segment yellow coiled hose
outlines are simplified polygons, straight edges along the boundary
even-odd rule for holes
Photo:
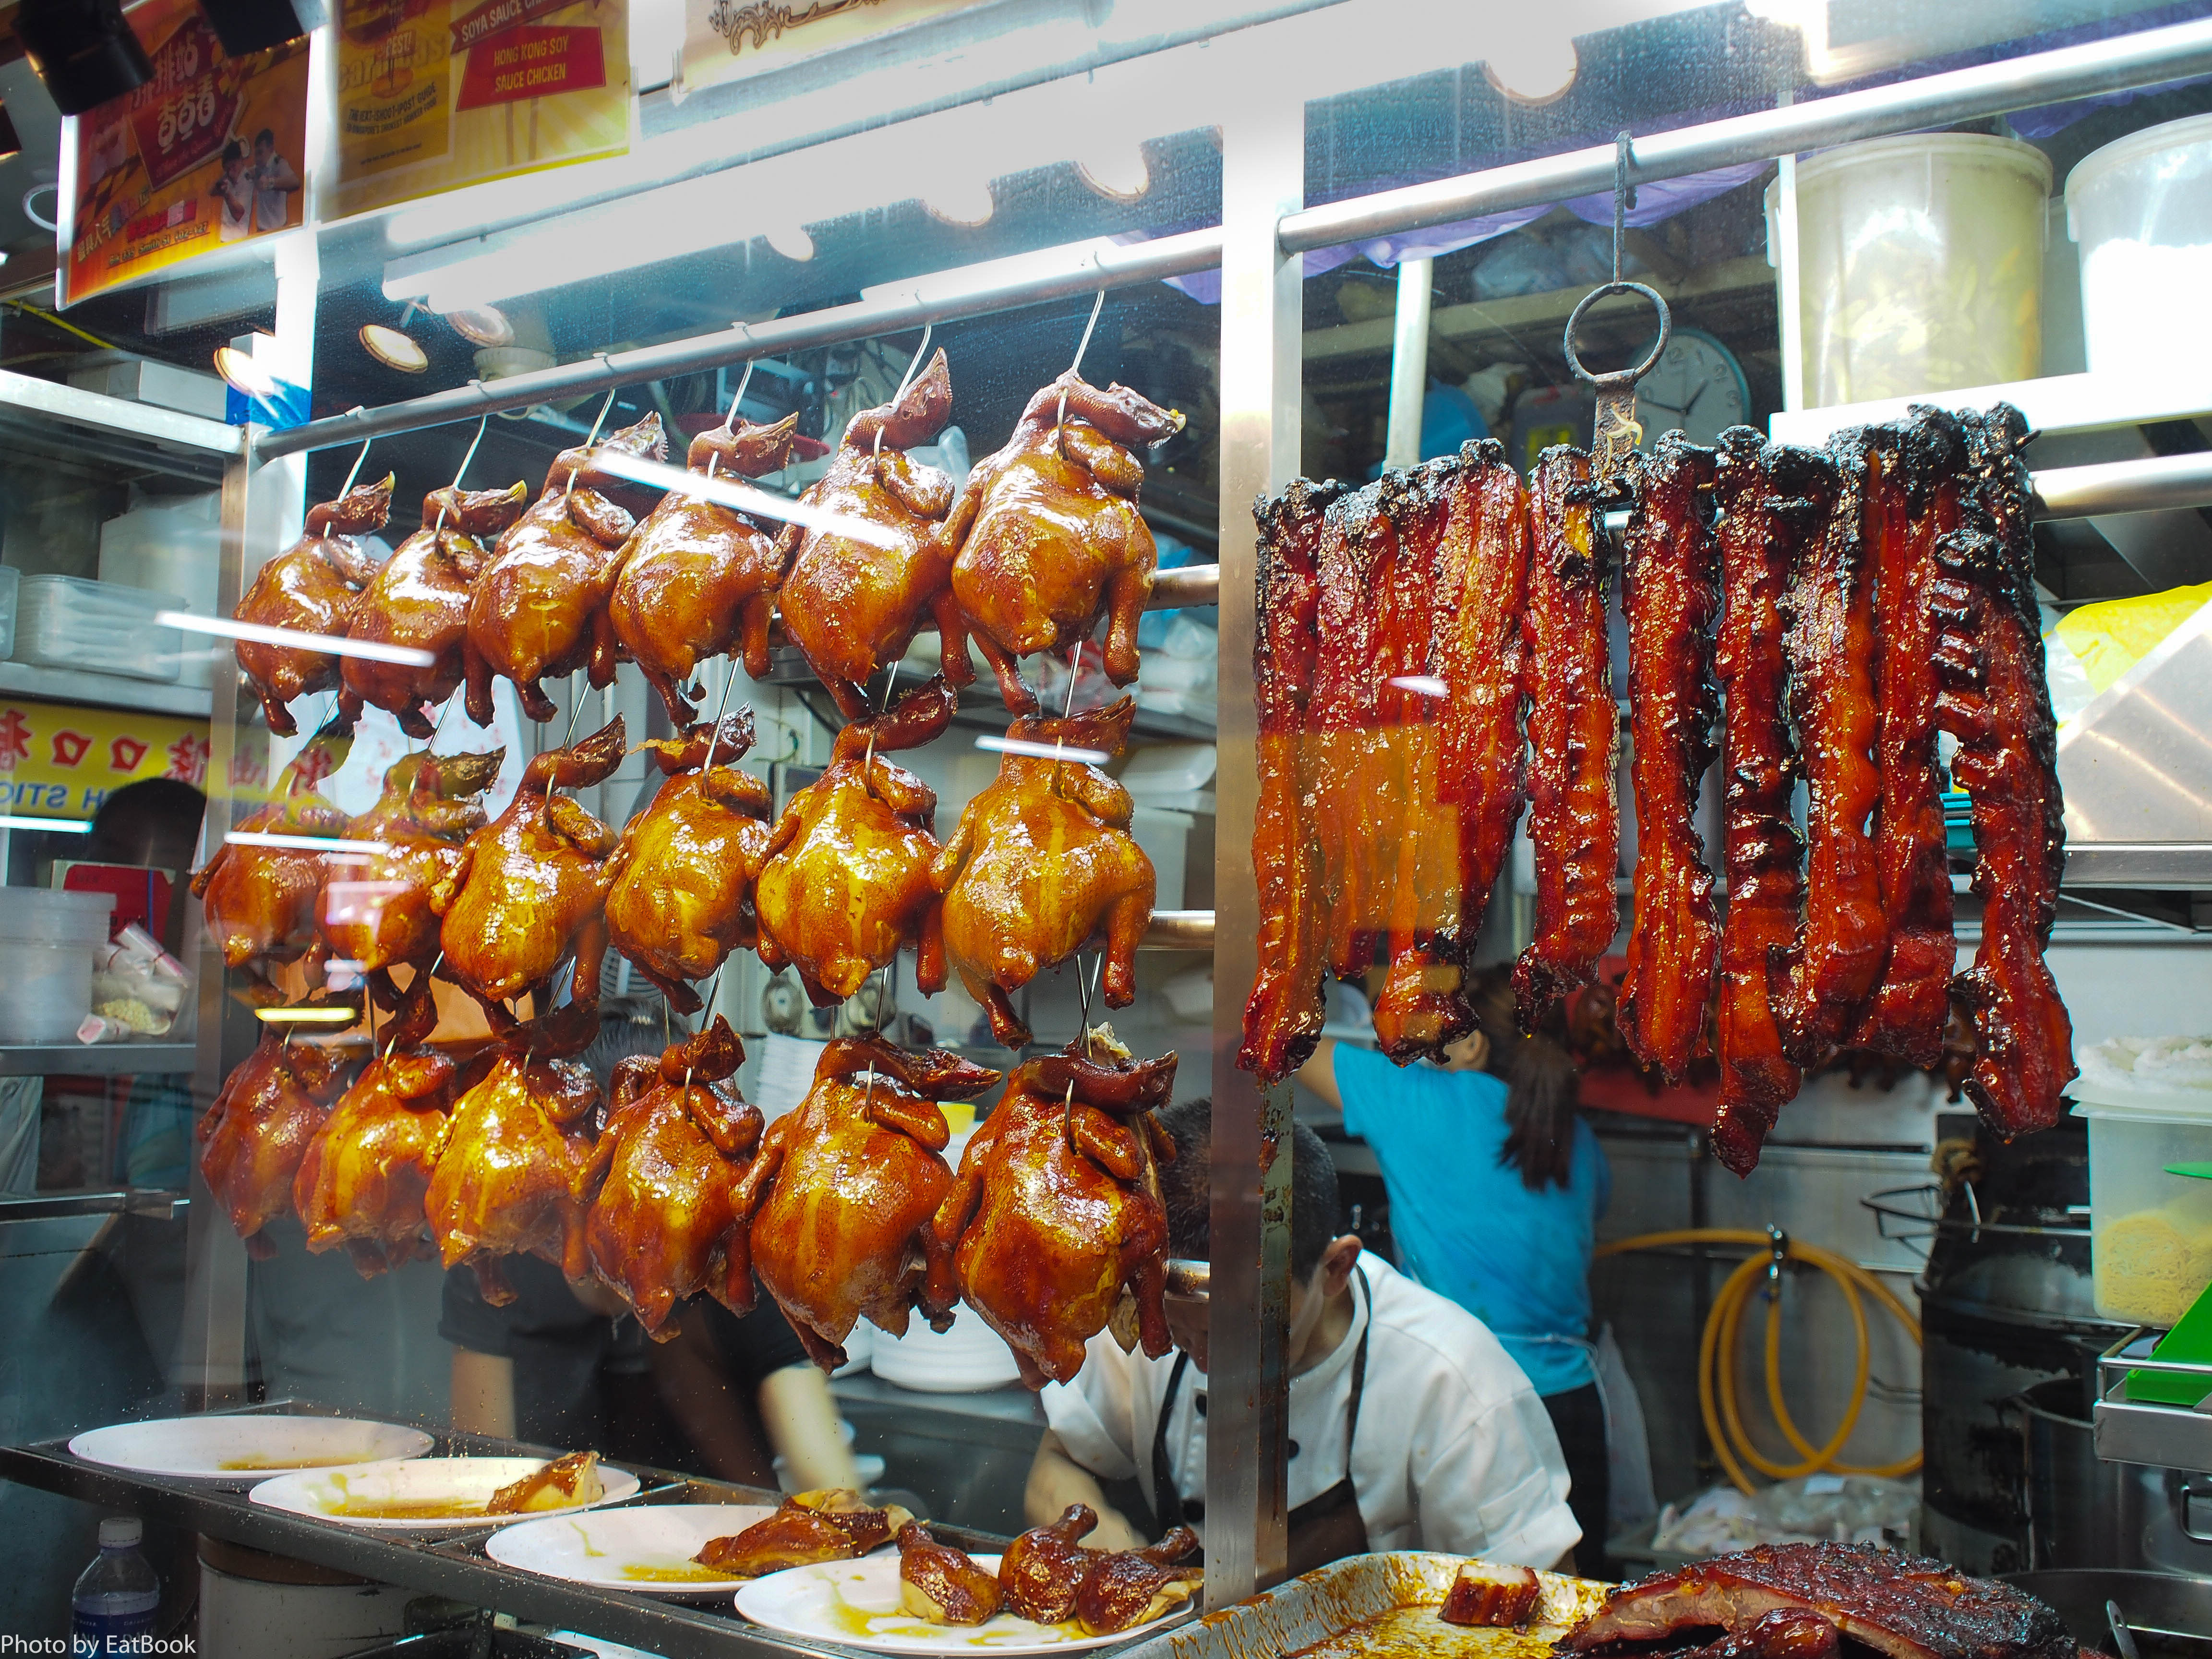
[[[1733,1483],[1747,1493],[1756,1490],[1744,1466],[1778,1480],[1824,1472],[1896,1478],[1916,1473],[1923,1461],[1919,1452],[1887,1465],[1862,1467],[1837,1461],[1858,1420],[1868,1391],[1870,1373],[1868,1322],[1861,1292],[1870,1294],[1895,1316],[1918,1345],[1922,1335],[1918,1319],[1881,1280],[1856,1263],[1821,1247],[1748,1229],[1687,1229],[1643,1235],[1601,1245],[1594,1254],[1603,1257],[1649,1249],[1698,1245],[1739,1246],[1754,1251],[1728,1277],[1715,1299],[1701,1334],[1698,1365],[1699,1401],[1706,1432]],[[1786,1406],[1782,1388],[1780,1297],[1767,1299],[1765,1334],[1765,1373],[1768,1405],[1776,1423],[1802,1461],[1789,1464],[1767,1457],[1754,1443],[1741,1418],[1737,1395],[1736,1347],[1746,1308],[1776,1262],[1777,1254],[1824,1271],[1842,1291],[1853,1322],[1856,1346],[1856,1372],[1850,1403],[1831,1439],[1816,1449],[1801,1433]]]

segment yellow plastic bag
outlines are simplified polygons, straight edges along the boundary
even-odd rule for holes
[[[2170,589],[2158,593],[2085,605],[2069,611],[2051,631],[2046,639],[2066,647],[2078,664],[2092,696],[2104,692],[2212,598],[2212,582]]]

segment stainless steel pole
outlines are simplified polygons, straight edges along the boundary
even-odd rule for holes
[[[1288,1379],[1284,1363],[1289,1243],[1288,1089],[1264,1091],[1235,1064],[1245,993],[1255,981],[1259,912],[1250,850],[1256,803],[1255,720],[1249,672],[1256,623],[1254,498],[1281,489],[1299,471],[1302,260],[1280,252],[1275,228],[1304,199],[1304,106],[1254,87],[1248,108],[1224,126],[1222,270],[1218,749],[1212,1078],[1210,1372],[1207,1383],[1206,1604],[1217,1608],[1246,1598],[1283,1577],[1286,1562]]]
[[[1388,404],[1384,467],[1401,470],[1413,467],[1420,462],[1420,435],[1425,404],[1433,279],[1433,260],[1424,258],[1402,258],[1398,266],[1395,321]]]

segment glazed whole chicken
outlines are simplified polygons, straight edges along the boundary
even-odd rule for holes
[[[456,1093],[459,1069],[453,1060],[423,1047],[439,1018],[428,975],[418,973],[393,1021],[379,1035],[379,1047],[308,1145],[294,1183],[292,1197],[313,1253],[343,1247],[364,1279],[431,1252],[426,1231],[425,1197]]]
[[[753,888],[769,852],[773,799],[763,781],[736,765],[754,741],[750,708],[725,715],[718,728],[697,724],[680,738],[651,740],[644,746],[666,776],[650,805],[625,825],[611,862],[605,917],[611,943],[654,983],[679,1012],[695,1012],[701,1000],[685,981],[714,975],[732,950],[757,945]]]
[[[1067,1052],[1027,1060],[1012,1074],[1006,1094],[968,1144],[958,1175],[933,1221],[927,1302],[943,1305],[957,1293],[1011,1345],[1026,1387],[1073,1381],[1085,1362],[1086,1342],[1110,1323],[1126,1347],[1137,1339],[1154,1358],[1171,1346],[1164,1306],[1169,1229],[1156,1166],[1175,1158],[1174,1144],[1151,1114],[1170,1098],[1177,1056],[1136,1062],[1107,1030],[1071,1044]]]
[[[389,476],[351,489],[337,501],[315,505],[307,514],[305,535],[289,550],[263,566],[232,615],[237,622],[330,638],[346,635],[357,599],[378,568],[356,538],[379,531],[387,520],[395,478]],[[339,687],[339,657],[323,648],[240,640],[235,647],[236,661],[264,707],[270,732],[290,737],[299,729],[287,705],[301,696]]]
[[[499,538],[490,562],[471,592],[464,653],[467,713],[479,726],[492,720],[491,680],[502,676],[516,684],[525,712],[535,720],[550,720],[556,709],[538,683],[589,667],[591,684],[602,688],[613,680],[617,647],[606,611],[618,553],[635,525],[628,501],[636,501],[635,487],[594,464],[608,454],[660,460],[665,456],[665,440],[658,413],[652,413],[594,447],[567,449],[555,458],[538,500]]]
[[[1054,758],[1060,749],[1112,759],[1126,748],[1135,703],[1128,697],[1063,720],[1028,715],[1012,723],[997,778],[969,802],[937,863],[937,883],[945,891],[943,928],[946,959],[989,1017],[994,1040],[1017,1048],[1030,1038],[1008,996],[1041,971],[1068,958],[1103,926],[1106,935],[1104,1000],[1114,1007],[1127,1006],[1134,997],[1134,955],[1150,919],[1157,878],[1150,860],[1129,834],[1133,803],[1122,786],[1085,760]]]
[[[566,1006],[548,1019],[506,1030],[489,1071],[454,1103],[424,1199],[426,1220],[446,1271],[469,1261],[488,1304],[506,1306],[516,1297],[497,1263],[501,1255],[530,1253],[556,1264],[571,1280],[585,1279],[592,1266],[586,1231],[595,1182],[605,1172],[595,1146],[596,1116],[605,1102],[600,1086],[586,1067],[562,1056],[581,1050],[596,1034],[596,1019],[570,1019]]]
[[[940,676],[910,692],[884,714],[846,726],[836,738],[830,763],[817,780],[792,799],[776,825],[755,887],[760,957],[772,969],[795,964],[811,1000],[821,1006],[848,998],[908,943],[917,952],[916,984],[926,994],[943,988],[945,974],[940,915],[939,844],[933,833],[935,793],[917,777],[889,760],[887,754],[924,744],[946,730],[955,708],[954,694]]]
[[[952,1303],[929,1300],[923,1274],[930,1224],[953,1180],[941,1153],[951,1138],[939,1100],[974,1098],[1001,1076],[939,1048],[909,1054],[878,1037],[832,1041],[817,1062],[813,1086],[801,1106],[771,1124],[739,1190],[738,1209],[750,1217],[753,1267],[818,1366],[831,1372],[844,1363],[843,1342],[862,1315],[893,1336],[903,1334],[918,1297],[925,1316],[940,1331],[951,1323]]]
[[[597,1146],[604,1174],[586,1227],[589,1250],[599,1279],[625,1297],[647,1333],[664,1340],[674,1337],[670,1315],[682,1300],[703,1290],[740,1316],[751,1311],[755,1298],[748,1231],[737,1212],[736,1191],[762,1136],[763,1115],[725,1084],[744,1058],[742,1042],[720,1015],[707,1030],[670,1046],[659,1057],[639,1056],[623,1061],[615,1073],[612,1106]]]
[[[698,718],[684,690],[701,660],[741,649],[748,674],[765,679],[769,671],[769,625],[785,566],[773,536],[744,514],[704,497],[672,489],[632,532],[617,556],[607,613],[615,639],[661,696],[672,724],[681,731]],[[692,438],[686,459],[689,471],[703,476],[752,478],[827,452],[817,441],[798,435],[796,414],[774,424],[715,427]]]
[[[274,1256],[275,1245],[263,1235],[267,1224],[292,1212],[295,1183],[302,1159],[343,1086],[347,1060],[343,1050],[290,1040],[288,1028],[271,1024],[249,1056],[231,1072],[216,1101],[197,1126],[201,1173],[252,1256],[261,1261]]]
[[[237,837],[266,836],[320,840],[346,838],[351,819],[319,792],[319,782],[343,766],[352,747],[351,735],[331,725],[317,733],[282,772],[272,801],[247,815],[191,879],[191,891],[203,901],[206,927],[219,944],[227,967],[246,970],[247,1000],[263,1006],[283,1000],[266,975],[270,962],[318,956],[315,910],[327,874],[324,854],[302,848],[263,844]]]
[[[775,544],[786,572],[777,602],[786,630],[849,720],[868,714],[865,684],[904,653],[921,621],[933,615],[941,629],[945,671],[956,684],[972,678],[957,611],[950,592],[951,551],[942,526],[954,504],[954,484],[946,473],[909,459],[905,449],[929,442],[945,426],[952,404],[945,355],[940,349],[896,403],[862,411],[852,418],[825,473],[800,498],[803,505],[866,521],[883,544],[831,528],[786,525]]]
[[[424,498],[422,526],[379,568],[356,602],[346,634],[350,640],[429,652],[434,659],[428,667],[348,655],[341,665],[340,714],[350,724],[366,704],[392,714],[405,733],[417,739],[429,739],[436,728],[429,709],[442,706],[462,684],[467,616],[472,590],[490,562],[490,552],[482,538],[496,538],[517,520],[527,499],[526,485],[520,482],[505,490],[463,491],[454,485],[436,489]]]
[[[945,526],[945,538],[952,551],[951,590],[964,622],[996,673],[1008,710],[1029,713],[1037,703],[1021,679],[1018,658],[1088,640],[1103,616],[1110,618],[1105,651],[1106,673],[1117,686],[1136,679],[1139,666],[1138,623],[1152,589],[1158,558],[1154,538],[1135,507],[1144,470],[1133,450],[1151,447],[1181,430],[1185,418],[1119,385],[1100,391],[1072,369],[1033,395],[1005,447],[977,463]]]
[[[425,750],[405,754],[386,770],[380,799],[369,811],[350,820],[345,839],[384,847],[383,852],[348,852],[326,855],[327,873],[316,905],[320,934],[330,957],[357,963],[356,971],[373,978],[388,1003],[399,1000],[389,971],[402,963],[426,969],[439,950],[440,920],[431,902],[434,888],[459,866],[467,838],[486,823],[481,797],[501,770],[505,750],[441,756]]]
[[[528,991],[542,995],[561,965],[574,960],[574,1002],[595,1005],[606,939],[605,904],[617,836],[575,800],[554,791],[597,784],[620,765],[626,743],[620,715],[599,732],[566,748],[544,750],[532,759],[514,799],[501,817],[471,836],[456,866],[432,888],[431,902],[442,919],[440,936],[446,975],[465,986],[484,1004],[496,1030],[505,1021],[496,1006]]]

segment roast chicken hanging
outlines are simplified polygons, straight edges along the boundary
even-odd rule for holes
[[[1029,713],[1037,703],[1020,678],[1020,656],[1068,647],[1089,638],[1103,617],[1109,619],[1104,666],[1113,684],[1125,686],[1138,677],[1137,625],[1151,592],[1158,556],[1152,534],[1135,507],[1144,471],[1137,454],[1182,429],[1183,417],[1117,384],[1102,392],[1071,370],[1033,395],[1006,446],[977,463],[945,526],[945,538],[952,552],[951,589],[963,621],[995,672],[1008,710]]]
[[[705,1291],[740,1316],[751,1311],[755,1300],[748,1226],[738,1211],[737,1190],[762,1136],[763,1115],[726,1083],[744,1059],[743,1044],[719,1015],[707,1030],[672,1045],[659,1057],[638,1056],[623,1061],[616,1071],[611,1108],[597,1146],[604,1170],[586,1227],[590,1254],[600,1280],[621,1292],[647,1333],[665,1340],[677,1334],[668,1321],[684,1298]]]
[[[1105,933],[1104,997],[1109,1006],[1127,1006],[1134,998],[1134,953],[1149,922],[1157,880],[1150,860],[1128,832],[1134,806],[1126,789],[1098,768],[1123,752],[1135,710],[1127,696],[1110,706],[1063,719],[1024,717],[1010,726],[999,775],[970,801],[938,861],[936,882],[945,890],[943,916],[945,956],[970,994],[988,1012],[995,1041],[1017,1048],[1030,1038],[1007,994],[1077,951],[1100,927]]]
[[[942,1155],[951,1133],[939,1100],[975,1098],[1001,1076],[939,1048],[910,1054],[876,1037],[831,1042],[817,1062],[813,1086],[802,1105],[771,1124],[740,1188],[739,1208],[750,1217],[753,1267],[818,1366],[831,1372],[845,1362],[844,1341],[862,1316],[894,1336],[903,1334],[916,1304],[936,1329],[950,1327],[953,1304],[930,1293],[923,1273],[931,1224],[953,1179]]]
[[[379,568],[356,538],[378,532],[387,521],[395,478],[389,474],[378,482],[353,488],[336,501],[318,504],[307,511],[305,534],[297,544],[262,567],[232,615],[237,622],[327,638],[345,636],[362,591],[369,584]],[[340,683],[339,658],[324,647],[240,639],[234,649],[238,664],[262,704],[271,734],[292,737],[299,729],[288,705],[300,696],[337,690]]]
[[[916,949],[916,987],[928,994],[945,984],[939,844],[933,833],[935,793],[917,777],[889,760],[888,754],[927,743],[947,729],[955,708],[954,695],[940,677],[905,695],[889,713],[848,726],[837,735],[830,763],[817,780],[792,799],[776,825],[755,889],[760,956],[771,969],[793,964],[817,1006],[847,999],[906,944]]]
[[[1118,1339],[1158,1358],[1171,1346],[1164,1305],[1169,1226],[1156,1166],[1175,1159],[1174,1144],[1151,1114],[1170,1098],[1177,1057],[1136,1062],[1107,1033],[1086,1033],[1064,1053],[1027,1060],[1012,1073],[1005,1095],[967,1146],[957,1176],[933,1222],[928,1304],[944,1304],[957,1294],[1010,1344],[1026,1386],[1072,1382],[1083,1366],[1087,1340],[1111,1322]]]
[[[631,532],[617,556],[607,612],[615,641],[659,694],[673,725],[681,731],[698,718],[686,695],[694,672],[706,659],[742,652],[747,673],[759,679],[769,672],[769,627],[785,562],[772,533],[743,513],[705,497],[672,489]],[[795,414],[771,425],[726,425],[696,434],[688,448],[688,469],[706,477],[752,478],[825,452],[817,441],[797,434]]]
[[[343,1086],[348,1061],[343,1049],[291,1040],[289,1025],[270,1023],[253,1051],[230,1073],[214,1103],[197,1126],[200,1170],[215,1200],[225,1212],[252,1257],[268,1260],[276,1249],[263,1231],[272,1223],[292,1214],[295,1179],[309,1147]]]
[[[695,1012],[701,1000],[685,981],[708,978],[732,950],[757,945],[753,888],[769,851],[772,799],[763,782],[736,764],[753,744],[752,713],[744,708],[724,717],[718,729],[701,723],[680,738],[651,740],[645,746],[666,777],[648,806],[625,826],[611,865],[605,915],[611,943],[658,986],[678,1012]]]
[[[825,472],[799,498],[805,507],[865,521],[876,536],[871,540],[835,527],[785,526],[775,545],[786,570],[777,602],[785,629],[849,720],[868,714],[866,684],[903,655],[921,623],[933,617],[942,631],[945,673],[957,685],[972,677],[949,583],[951,556],[943,523],[954,505],[954,484],[946,473],[909,459],[905,450],[933,441],[951,416],[951,392],[945,354],[940,350],[897,401],[854,416]]]
[[[422,525],[377,569],[353,606],[346,635],[353,641],[427,652],[434,659],[428,667],[349,655],[343,661],[339,709],[346,721],[356,720],[365,704],[392,713],[406,735],[419,739],[431,738],[436,726],[431,711],[443,705],[462,684],[467,618],[471,593],[491,561],[483,538],[497,538],[518,520],[527,497],[526,485],[519,482],[509,489],[465,492],[453,485],[433,491],[422,501]]]
[[[350,818],[320,793],[319,785],[343,765],[352,746],[351,736],[332,724],[317,733],[280,774],[271,801],[247,814],[191,880],[191,891],[203,900],[206,927],[222,951],[226,967],[245,971],[248,1000],[264,1006],[283,999],[267,976],[271,963],[319,956],[315,908],[328,872],[324,852],[286,842],[347,838]]]
[[[493,720],[491,679],[503,677],[516,684],[526,714],[546,721],[557,711],[539,682],[589,668],[591,684],[604,688],[614,678],[618,650],[606,609],[619,553],[634,527],[635,486],[593,465],[602,454],[662,459],[666,443],[658,414],[652,413],[594,446],[565,449],[555,458],[538,500],[500,537],[489,567],[472,588],[465,642],[467,713],[481,726]]]

